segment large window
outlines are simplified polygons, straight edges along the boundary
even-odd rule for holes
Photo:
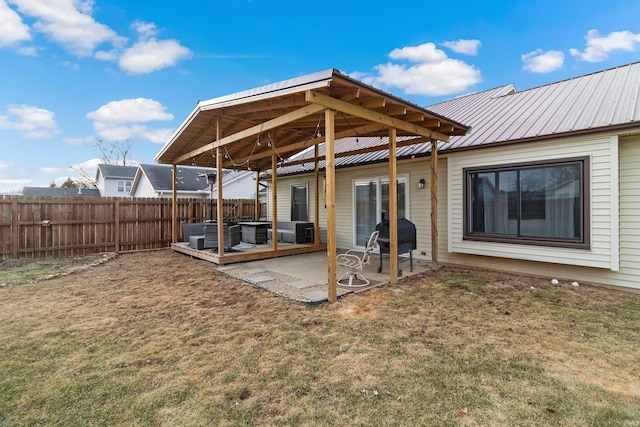
[[[291,221],[308,221],[308,204],[307,187],[307,183],[297,183],[291,185]]]
[[[470,168],[464,170],[466,199],[465,210],[465,239],[524,243],[572,247],[589,247],[588,224],[588,157],[551,162],[496,166],[484,168]]]

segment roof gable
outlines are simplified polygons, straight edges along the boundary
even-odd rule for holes
[[[97,173],[101,174],[105,179],[133,179],[135,176],[137,170],[137,166],[128,166],[105,164],[98,164],[97,169]],[[96,180],[98,177],[96,175]]]
[[[154,159],[160,164],[190,164],[208,166],[219,148],[222,155],[222,168],[241,170],[265,170],[271,168],[274,153],[280,159],[288,158],[312,146],[323,142],[325,111],[335,111],[332,127],[337,140],[349,136],[387,136],[390,128],[395,128],[398,136],[418,136],[446,140],[451,136],[464,134],[468,127],[457,122],[358,81],[333,69],[201,102],[187,118]]]
[[[211,174],[216,172],[211,168],[202,168],[183,166],[177,166],[177,191],[195,192],[200,191],[209,191],[209,185],[206,177],[202,176],[204,174]],[[155,191],[172,191],[172,166],[168,165],[142,164],[138,166],[142,172],[147,178]]]

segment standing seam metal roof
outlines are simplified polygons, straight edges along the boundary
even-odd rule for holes
[[[577,132],[594,132],[613,127],[640,127],[640,61],[590,74],[518,92],[513,83],[485,91],[467,95],[427,107],[427,110],[471,126],[471,132],[463,136],[452,136],[450,142],[440,145],[442,152],[483,146],[492,144],[522,142],[547,137],[555,137]],[[371,140],[360,138],[361,147],[380,145],[380,151],[336,158],[336,167],[388,160],[387,138],[372,138]],[[398,148],[397,158],[423,155],[428,155],[431,149],[429,142],[407,147]],[[307,154],[309,161],[306,166],[300,165],[285,166],[278,169],[279,176],[312,171],[312,155]],[[347,143],[336,144],[336,154],[354,149],[355,138],[346,138]],[[324,155],[323,145],[320,145],[319,156]],[[301,159],[298,155],[290,160]]]

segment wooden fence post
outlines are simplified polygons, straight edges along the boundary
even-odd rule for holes
[[[114,205],[115,228],[115,252],[118,253],[120,252],[120,200],[116,199]]]
[[[19,227],[18,204],[18,200],[15,196],[12,200],[12,213],[11,217],[12,223],[12,258],[17,259],[19,250]]]

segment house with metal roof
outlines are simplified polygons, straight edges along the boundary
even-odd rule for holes
[[[417,228],[417,248],[413,257],[429,259],[434,251],[439,252],[438,263],[481,267],[556,278],[570,282],[576,281],[640,289],[640,169],[640,62],[622,66],[522,91],[510,84],[426,107],[428,111],[471,127],[465,135],[453,135],[434,150],[430,142],[411,138],[397,139],[397,215],[413,222]],[[389,211],[391,193],[389,183],[389,138],[354,135],[335,143],[336,231],[337,247],[363,246],[363,238]],[[278,206],[286,206],[295,195],[291,188],[305,186],[312,195],[317,158],[321,179],[324,183],[325,146],[321,143],[316,150],[298,153],[275,169],[278,176],[277,196]],[[321,234],[326,224],[325,209],[320,209]],[[327,200],[323,190],[319,201],[321,208]],[[435,226],[438,233],[435,240],[428,238]],[[433,206],[434,191],[438,204]]]
[[[133,180],[137,170],[137,166],[129,166],[106,164],[98,164],[95,178],[96,188],[100,191],[100,195],[104,197],[129,197]]]

